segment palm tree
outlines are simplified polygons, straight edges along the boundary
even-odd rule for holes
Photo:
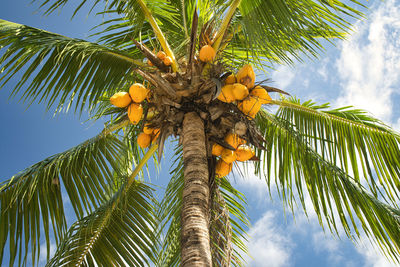
[[[363,232],[376,244],[387,257],[399,263],[400,249],[399,209],[397,203],[400,186],[400,136],[381,122],[362,111],[350,108],[331,109],[328,104],[318,105],[312,102],[283,97],[268,104],[278,107],[275,113],[262,108],[254,119],[241,111],[235,103],[224,103],[216,99],[227,76],[247,63],[264,70],[279,63],[292,63],[292,59],[317,55],[325,40],[344,37],[350,26],[349,20],[362,16],[358,9],[364,8],[356,1],[351,1],[351,6],[339,1],[308,0],[278,1],[233,0],[229,1],[176,1],[113,0],[104,2],[103,14],[111,17],[95,28],[98,44],[68,37],[4,20],[0,20],[1,74],[2,87],[17,73],[24,73],[11,95],[22,93],[24,101],[46,103],[47,108],[75,108],[76,113],[89,112],[93,120],[106,116],[110,118],[104,130],[93,138],[73,148],[50,157],[29,167],[1,184],[0,263],[7,247],[10,255],[9,265],[27,265],[29,253],[34,265],[40,254],[40,238],[44,235],[49,255],[51,238],[58,244],[56,253],[48,262],[48,266],[72,265],[131,266],[153,265],[168,266],[243,266],[242,255],[247,252],[243,241],[248,223],[245,213],[243,195],[232,186],[226,177],[215,177],[217,158],[211,152],[214,142],[229,150],[234,149],[223,137],[232,130],[255,148],[256,154],[248,164],[254,164],[256,173],[264,177],[269,187],[274,183],[281,197],[292,210],[299,202],[306,213],[305,196],[310,197],[321,226],[326,227],[335,235],[341,226],[349,238],[356,241]],[[144,167],[152,156],[156,164],[160,160],[166,139],[172,135],[174,143],[171,178],[161,202],[154,197],[152,186],[141,179]],[[128,90],[131,84],[139,81],[146,84],[153,95],[143,103],[145,112],[141,123],[133,125],[128,120],[125,108],[112,107],[108,100],[115,92]],[[145,121],[150,128],[160,128],[160,136],[149,149],[141,149],[136,142]],[[62,190],[66,192],[78,220],[68,228],[65,217]],[[61,8],[68,0],[39,0],[47,15]],[[210,45],[217,53],[212,62],[199,61],[198,52],[204,45]],[[163,50],[171,60],[171,66],[164,64],[154,51]],[[264,81],[257,80],[258,85],[270,92],[286,93],[270,86]],[[85,4],[86,0],[77,6],[76,12]],[[146,57],[154,66],[143,63]],[[102,1],[94,1],[94,7]]]

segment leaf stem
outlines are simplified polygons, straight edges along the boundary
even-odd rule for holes
[[[240,4],[241,0],[234,0],[231,5],[224,19],[223,20],[219,29],[214,40],[213,41],[213,45],[212,45],[215,51],[218,52],[218,50],[220,47],[222,40],[234,14]]]
[[[104,137],[105,136],[111,133],[124,127],[129,125],[129,120],[123,120],[123,121],[117,124],[111,126],[104,129],[103,130],[101,133]]]
[[[112,52],[105,52],[105,53],[116,57],[132,63],[136,65],[141,66],[141,67],[146,66],[144,63],[138,60],[133,59],[129,57],[122,55]]]
[[[153,144],[140,161],[133,171],[128,180],[128,182],[125,190],[129,189],[129,188],[135,180],[135,178],[143,167],[152,156],[157,149],[158,148],[158,144]]]
[[[156,36],[160,43],[164,51],[167,55],[167,56],[171,57],[172,61],[172,68],[173,72],[175,72],[179,70],[175,57],[173,52],[169,46],[165,37],[163,33],[159,27],[156,21],[152,15],[144,0],[137,0],[137,1],[142,9],[147,20],[148,20],[152,27],[156,35]]]

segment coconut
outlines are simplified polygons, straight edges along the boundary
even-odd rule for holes
[[[235,151],[228,149],[223,149],[221,155],[222,160],[226,162],[227,163],[231,163],[235,161],[236,159],[236,155]]]
[[[213,61],[216,55],[216,53],[213,47],[209,45],[205,45],[200,49],[199,56],[200,60],[204,62],[209,62]]]
[[[129,93],[125,92],[118,92],[114,94],[110,99],[111,104],[117,107],[123,108],[128,106],[132,101],[131,97],[130,97]]]
[[[231,84],[229,84],[222,87],[221,92],[218,97],[219,100],[223,102],[230,103],[234,101],[235,101],[235,97],[233,93],[233,85]]]
[[[138,145],[142,148],[146,148],[150,145],[151,141],[151,137],[150,135],[143,132],[138,135],[137,140]]]
[[[250,88],[254,87],[255,79],[255,74],[251,65],[247,64],[246,64],[239,70],[236,76],[237,80],[237,82],[242,84],[246,86],[246,87],[250,89]]]
[[[264,88],[260,86],[256,86],[250,93],[251,96],[257,97],[261,104],[268,104],[270,103],[272,99],[268,93]]]
[[[261,107],[261,103],[258,99],[258,98],[251,96],[248,97],[238,104],[238,108],[245,114],[250,116],[254,118],[256,114],[257,114]]]
[[[153,128],[149,128],[148,125],[150,125],[146,123],[143,129],[143,132],[149,135],[152,135],[153,133],[154,128],[153,130]]]
[[[229,75],[224,81],[225,85],[228,84],[232,84],[236,83],[236,78],[234,74]]]
[[[159,51],[156,56],[161,60],[162,60],[166,57],[166,53],[162,51]]]
[[[242,100],[248,96],[249,92],[246,86],[239,83],[234,83],[233,86],[232,91],[235,98],[235,100]]]
[[[235,134],[231,133],[229,133],[229,134],[225,136],[224,140],[235,149],[240,145],[246,143],[246,141],[242,139]]]
[[[141,119],[143,113],[143,109],[141,105],[142,104],[140,104],[133,103],[129,105],[128,110],[128,116],[132,124],[136,125]]]
[[[163,63],[167,66],[170,66],[172,63],[172,58],[168,56],[167,56],[163,59]]]
[[[246,161],[252,158],[254,155],[255,154],[253,149],[246,145],[241,145],[236,149],[235,154],[236,152],[236,160],[241,161],[241,162]]]
[[[214,143],[212,147],[212,155],[217,156],[221,156],[221,154],[224,148],[220,145],[216,143]]]
[[[130,96],[135,103],[141,103],[147,96],[149,92],[149,88],[148,90],[144,85],[139,83],[135,83],[130,87],[129,92]]]
[[[229,164],[220,159],[219,159],[216,164],[215,175],[218,177],[224,177],[228,175],[232,169],[232,163]]]

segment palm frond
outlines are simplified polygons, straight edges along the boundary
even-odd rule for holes
[[[152,195],[151,188],[139,181],[135,181],[130,185],[126,182],[112,198],[90,214],[72,225],[54,256],[46,266],[140,266],[149,265],[149,260],[155,241],[154,230],[156,229],[154,213],[154,208],[151,203]]]
[[[154,214],[154,209],[148,200],[152,198],[150,188],[136,179],[144,167],[157,149],[158,145],[153,145],[140,160],[130,175],[122,179],[124,170],[123,168],[117,174],[123,182],[122,184],[110,199],[88,216],[80,220],[72,226],[64,238],[55,255],[48,264],[50,266],[71,265],[78,266],[93,266],[94,263],[106,266],[126,266],[126,264],[133,266],[144,266],[153,255],[154,249],[157,245],[155,237],[156,222]]]
[[[302,137],[304,141],[311,145],[316,152],[321,154],[323,158],[338,165],[344,170],[355,178],[359,182],[366,180],[370,189],[375,197],[386,197],[391,201],[393,205],[397,205],[400,194],[400,136],[388,127],[378,120],[359,110],[350,108],[342,108],[330,110],[328,105],[316,106],[308,101],[301,105],[296,99],[282,100],[277,116],[290,123]],[[385,194],[379,191],[383,189]]]
[[[316,56],[323,49],[322,40],[330,40],[334,38],[344,38],[345,34],[348,31],[353,19],[363,16],[361,12],[355,9],[355,7],[364,7],[357,1],[350,1],[349,6],[342,1],[302,0],[279,1],[271,0],[266,1],[254,0],[242,0],[239,7],[239,11],[232,21],[233,29],[237,29],[240,24],[240,29],[235,35],[231,48],[233,54],[241,53],[247,51],[248,57],[247,61],[264,65],[267,63],[265,59],[271,62],[281,62],[292,63],[294,59],[301,59],[301,54]]]
[[[17,72],[25,71],[22,77],[11,94],[14,96],[23,90],[22,99],[31,103],[36,100],[40,102],[45,101],[48,109],[56,103],[58,109],[64,107],[68,108],[73,104],[82,111],[84,107],[92,109],[104,92],[114,92],[114,88],[119,87],[130,81],[128,73],[132,67],[144,65],[136,59],[142,57],[138,50],[131,53],[110,48],[78,39],[71,38],[16,23],[0,20],[0,47],[5,50],[0,60],[2,71],[0,80],[2,88]],[[27,89],[22,87],[29,83]]]
[[[157,0],[150,1],[140,0],[120,1],[122,0],[106,1],[97,0],[88,4],[92,5],[91,10],[100,2],[105,2],[104,12],[105,10],[107,12],[114,9],[120,14],[126,15],[129,19],[137,22],[147,20],[151,26],[154,33],[164,51],[172,60],[172,70],[176,71],[178,68],[174,53],[170,47],[164,33],[160,28],[159,23],[156,19],[165,18],[164,22],[167,22],[165,29],[169,26],[179,26],[183,31],[183,28],[180,23],[175,23],[178,21],[174,15],[181,15],[178,8],[178,11],[168,2]],[[57,0],[55,1],[46,0],[38,2],[42,2],[42,7],[47,6],[46,14],[51,13],[66,4],[69,0]],[[87,2],[87,0],[83,0],[77,7],[73,15]]]
[[[52,156],[40,162],[35,164],[14,176],[10,179],[0,184],[0,201],[1,211],[0,222],[2,226],[0,232],[0,263],[2,259],[7,239],[9,238],[10,262],[11,266],[19,253],[19,265],[25,264],[29,246],[31,250],[33,263],[38,259],[40,252],[39,242],[42,228],[44,232],[48,253],[50,249],[50,232],[53,230],[57,244],[67,228],[63,205],[63,198],[60,186],[64,186],[70,202],[79,219],[86,213],[90,212],[105,201],[107,192],[110,192],[113,181],[114,170],[118,170],[126,152],[126,148],[122,142],[111,133],[110,129],[106,129],[99,135],[67,151]]]
[[[361,235],[362,229],[373,243],[377,245],[387,257],[397,262],[400,260],[400,242],[398,238],[400,231],[400,210],[392,207],[371,194],[362,186],[360,182],[350,176],[333,162],[322,156],[310,145],[305,141],[303,136],[291,122],[265,112],[261,111],[258,123],[268,141],[267,150],[264,157],[267,181],[269,185],[274,176],[278,191],[283,200],[292,208],[299,198],[305,212],[305,193],[307,191],[322,227],[325,222],[332,233],[338,234],[338,227],[341,226],[350,239],[357,240]]]

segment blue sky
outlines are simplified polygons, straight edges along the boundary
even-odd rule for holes
[[[283,89],[303,100],[311,99],[319,103],[329,102],[335,107],[351,105],[364,109],[400,131],[400,26],[400,3],[393,0],[368,2],[370,8],[365,19],[354,25],[352,35],[345,41],[336,43],[336,47],[328,46],[318,60],[308,60],[296,63],[294,67],[278,66],[275,71],[270,71],[266,76],[274,81],[273,86]],[[296,220],[288,213],[285,219],[281,201],[276,196],[276,192],[272,192],[273,202],[269,197],[265,183],[253,176],[250,171],[245,179],[230,177],[238,189],[246,194],[252,227],[249,231],[250,236],[249,249],[253,257],[248,259],[249,266],[270,266],[274,267],[293,266],[391,266],[384,258],[372,248],[364,237],[356,247],[343,235],[341,240],[323,232],[314,214],[310,212],[308,220],[300,210],[296,211]],[[0,133],[0,160],[1,180],[7,179],[19,171],[51,155],[65,150],[97,134],[103,126],[101,121],[94,124],[83,123],[85,117],[80,118],[72,113],[62,113],[53,118],[52,113],[47,113],[42,105],[35,103],[27,109],[27,105],[18,101],[18,98],[7,100],[12,88],[12,83],[0,91],[0,118],[2,122],[2,129]],[[44,29],[72,37],[87,39],[89,28],[100,22],[101,18],[86,17],[84,11],[71,21],[68,10],[45,17],[35,12],[37,6],[28,4],[31,1],[15,0],[3,2],[0,11],[0,18]],[[163,160],[162,166],[166,171],[169,166],[168,155]],[[164,184],[169,177],[153,173]]]

